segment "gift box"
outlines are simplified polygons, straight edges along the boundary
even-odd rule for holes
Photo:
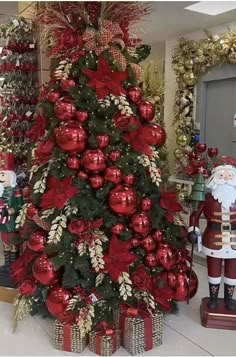
[[[69,323],[64,324],[57,320],[55,320],[54,327],[54,340],[56,349],[66,351],[80,353],[84,350],[87,344],[87,339],[88,341],[87,335],[82,337],[79,329],[78,325]]]
[[[138,308],[133,308],[129,306],[123,305],[120,312],[119,323],[121,331],[121,345],[132,355],[136,355],[143,352],[150,350],[162,344],[163,320],[163,316],[162,312],[158,311],[151,313],[149,311]]]
[[[93,352],[99,355],[104,356],[109,356],[116,352],[116,350],[120,347],[121,341],[121,331],[117,329],[116,328],[115,326],[109,327],[106,322],[102,322],[96,329],[95,331],[89,333],[89,349]]]

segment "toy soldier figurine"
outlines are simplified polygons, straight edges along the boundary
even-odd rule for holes
[[[208,278],[210,297],[207,306],[208,310],[217,308],[219,288],[220,288],[222,263],[224,259],[224,307],[231,311],[236,311],[236,303],[232,300],[236,281],[236,165],[236,160],[228,157],[221,157],[220,161],[212,171],[210,178],[206,182],[206,186],[211,192],[206,193],[204,201],[200,202],[197,210],[190,216],[189,241],[194,242],[201,240],[199,226],[199,220],[202,212],[207,220],[207,225],[202,237],[202,251],[207,257]]]
[[[11,239],[18,234],[15,227],[15,220],[23,203],[22,196],[20,190],[16,186],[16,175],[14,171],[14,155],[11,153],[0,153],[0,231],[3,244],[3,249],[5,262],[3,266],[0,267],[0,285],[11,287],[13,286],[10,275],[10,264],[14,262],[18,255],[18,251],[17,246],[11,244]]]

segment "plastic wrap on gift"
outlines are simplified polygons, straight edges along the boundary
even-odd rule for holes
[[[71,323],[64,324],[57,320],[56,320],[54,324],[54,340],[56,349],[66,351],[80,353],[84,350],[87,344],[87,340],[88,340],[87,336],[81,337],[80,331],[78,326],[74,324],[69,324]]]
[[[120,347],[121,341],[121,331],[115,328],[110,328],[106,327],[101,327],[92,332],[90,332],[89,337],[89,349],[93,352],[99,355],[104,356],[109,356],[116,352],[116,350]]]

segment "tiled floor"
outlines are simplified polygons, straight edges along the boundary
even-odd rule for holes
[[[144,353],[143,356],[205,356],[211,355],[216,356],[236,356],[236,331],[225,330],[207,329],[201,326],[199,315],[199,309],[201,298],[207,295],[206,268],[196,263],[194,269],[198,274],[200,285],[197,295],[191,300],[189,305],[183,303],[179,304],[180,310],[178,315],[169,315],[164,318],[163,345],[151,351]],[[42,355],[46,356],[75,356],[75,354],[58,351],[54,349],[52,341],[53,331],[53,320],[45,320],[40,317],[28,317],[20,323],[16,332],[12,335],[12,321],[13,307],[9,304],[1,302],[0,305],[0,356],[8,356],[12,355],[23,356],[38,356]],[[114,356],[126,356],[129,354],[121,348]],[[80,356],[90,356],[95,355],[87,349]]]

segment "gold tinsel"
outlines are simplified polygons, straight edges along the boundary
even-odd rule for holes
[[[18,321],[23,320],[26,315],[31,311],[32,306],[32,302],[30,298],[29,297],[25,297],[19,294],[18,294],[15,299],[14,302],[15,309],[14,313],[13,322],[13,331],[14,333],[17,327]]]

